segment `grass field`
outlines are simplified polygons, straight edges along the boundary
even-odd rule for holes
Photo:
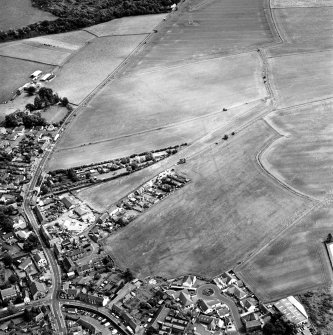
[[[87,32],[83,31],[75,31],[71,32],[37,37],[26,40],[25,39],[25,43],[29,43],[46,44],[50,45],[54,47],[70,50],[77,50],[81,48],[90,41],[96,37]]]
[[[140,152],[162,145],[165,136],[164,147],[182,138],[183,142],[190,141],[198,136],[198,129],[203,134],[215,123],[210,121],[205,129],[205,123],[197,122],[193,128],[188,128],[184,122],[194,121],[213,113],[225,113],[217,120],[221,124],[227,123],[236,116],[232,113],[221,112],[224,107],[230,108],[257,100],[265,97],[267,93],[261,78],[262,64],[256,52],[239,55],[188,64],[184,66],[143,73],[122,78],[107,85],[95,98],[88,107],[79,114],[76,119],[68,128],[58,147],[55,161],[61,162],[68,157],[66,150],[71,150],[71,164],[75,164],[75,148],[80,147],[77,154],[79,163],[84,152],[91,153],[92,144],[104,143],[99,148],[106,151],[110,158],[114,141],[117,141],[115,151],[118,156],[119,149],[132,141],[128,138],[146,131]],[[129,146],[130,150],[139,148]],[[59,87],[60,94],[64,95]],[[158,137],[155,130],[159,131]]]
[[[120,261],[131,268],[140,276],[154,275],[177,276],[186,273],[196,273],[206,276],[213,276],[233,266],[270,238],[285,225],[289,223],[289,218],[310,203],[290,193],[276,184],[260,170],[256,160],[256,154],[276,136],[269,126],[260,121],[235,136],[227,146],[211,146],[211,150],[204,151],[201,155],[188,160],[187,164],[176,169],[191,179],[190,184],[170,196],[141,216],[119,233],[108,238],[106,246]]]
[[[263,163],[269,171],[288,184],[301,191],[309,195],[320,198],[324,197],[329,193],[333,193],[333,149],[331,144],[333,139],[333,131],[330,125],[333,123],[333,102],[330,100],[284,111],[276,112],[269,118],[273,126],[287,136],[275,142],[262,156]]]
[[[51,106],[44,112],[42,112],[42,117],[49,123],[57,123],[64,119],[66,116],[68,112],[67,108],[66,108],[56,105],[52,106]]]
[[[326,7],[333,6],[333,0],[271,0],[271,7],[274,8],[279,8],[298,7]]]
[[[93,40],[71,58],[57,73],[57,78],[48,85],[62,96],[68,97],[69,101],[78,104],[116,68],[126,57],[145,37],[145,35],[131,35],[127,36],[118,36],[98,38]]]
[[[158,14],[154,15],[144,15],[128,17],[117,19],[107,22],[89,27],[84,29],[100,37],[103,36],[118,35],[141,34],[147,34],[151,33],[156,26],[166,17],[166,14]]]
[[[181,61],[188,59],[201,59],[208,55],[232,52],[252,48],[274,41],[264,12],[262,0],[229,0],[217,1],[210,1],[200,7],[193,4],[190,14],[186,11],[179,14],[173,14],[159,30],[152,42],[141,54],[135,66],[146,69],[155,66],[173,64],[177,64]],[[193,19],[193,24],[188,23]]]
[[[41,45],[35,45],[27,44],[23,42],[15,42],[2,46],[0,44],[0,56],[4,56],[16,58],[48,64],[53,65],[61,65],[71,53],[69,52],[53,49],[55,48],[44,47]]]
[[[28,61],[16,59],[5,57],[0,56],[0,83],[1,87],[0,94],[0,102],[7,100],[11,97],[13,91],[14,91],[19,87],[26,83],[30,80],[29,76],[36,70],[40,70],[44,72],[51,72],[53,68],[52,66]]]
[[[333,65],[333,51],[324,51],[315,53],[303,54],[294,54],[283,57],[269,58],[269,65],[271,69],[272,75],[273,90],[277,97],[278,105],[280,108],[293,106],[331,97],[333,96],[332,87]]]
[[[36,8],[32,7],[31,0],[1,0],[0,23],[0,30],[6,30],[18,28],[40,21],[45,20],[52,20],[57,18],[50,13],[42,11]]]
[[[289,229],[266,249],[240,268],[242,276],[246,283],[252,287],[257,295],[265,301],[272,301],[289,295],[293,295],[307,291],[316,287],[326,286],[331,283],[331,275],[332,271],[326,250],[322,242],[332,230],[332,226],[333,208],[322,208],[315,211],[296,225]]]
[[[274,9],[273,14],[280,34],[285,43],[270,49],[269,53],[274,56],[279,56],[285,54],[323,50],[333,48],[333,41],[332,37],[333,31],[333,7],[315,7],[313,8],[296,8]]]

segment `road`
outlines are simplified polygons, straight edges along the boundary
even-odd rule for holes
[[[234,301],[230,298],[220,293],[220,290],[216,285],[212,284],[206,284],[201,286],[197,289],[196,293],[199,299],[206,300],[211,300],[212,298],[216,298],[228,306],[231,313],[232,319],[234,320],[237,330],[240,331],[243,327],[240,316],[238,310],[238,309]],[[209,297],[203,294],[203,291],[207,289],[212,289],[215,293]]]
[[[111,322],[113,327],[116,327],[121,334],[130,335],[132,335],[131,334],[121,322],[115,317],[110,313],[110,310],[104,307],[98,306],[94,306],[77,301],[69,300],[62,300],[62,304],[65,305],[82,309],[96,313],[96,312],[100,314],[106,318]]]

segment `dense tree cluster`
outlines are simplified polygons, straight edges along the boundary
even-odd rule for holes
[[[170,6],[174,3],[178,3],[180,1],[166,0],[95,0],[97,1],[85,0],[76,1],[68,0],[32,0],[32,5],[59,17],[55,20],[51,21],[44,20],[16,30],[0,31],[0,41],[5,41],[32,37],[40,35],[59,33],[66,32],[79,29],[118,18],[126,16],[164,13],[170,10]]]
[[[11,217],[5,213],[1,210],[0,211],[0,225],[3,230],[8,233],[9,231],[10,233],[13,229],[13,225],[14,223]]]
[[[290,322],[291,321],[286,321],[283,317],[273,316],[272,317],[270,321],[271,322],[266,323],[263,328],[263,335],[295,335],[298,333],[296,325]]]
[[[32,114],[28,115],[27,113],[23,112],[19,111],[21,112],[15,112],[5,116],[5,127],[11,128],[12,127],[16,127],[22,124],[23,124],[25,128],[31,128],[35,126],[44,126],[47,124],[45,119],[41,117],[41,113]]]

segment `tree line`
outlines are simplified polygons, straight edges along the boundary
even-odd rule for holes
[[[40,21],[18,29],[12,29],[5,31],[0,31],[0,42],[18,39],[28,38],[43,35],[61,33],[76,30],[115,19],[127,16],[165,13],[169,11],[172,4],[180,2],[177,0],[128,0],[124,1],[120,0],[98,0],[94,1],[86,0],[82,0],[78,3],[66,0],[32,0],[32,5],[42,10],[50,12],[58,18],[51,21],[48,20]]]

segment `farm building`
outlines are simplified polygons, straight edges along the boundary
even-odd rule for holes
[[[304,308],[300,302],[292,296],[289,296],[289,297],[282,299],[275,303],[274,302],[274,307],[290,321],[296,324],[297,325],[304,323],[306,323],[308,319],[308,316]]]
[[[30,76],[32,78],[38,78],[42,73],[42,71],[38,70],[34,71]]]
[[[46,74],[39,80],[44,81],[48,80],[54,75],[52,73],[48,73]]]

